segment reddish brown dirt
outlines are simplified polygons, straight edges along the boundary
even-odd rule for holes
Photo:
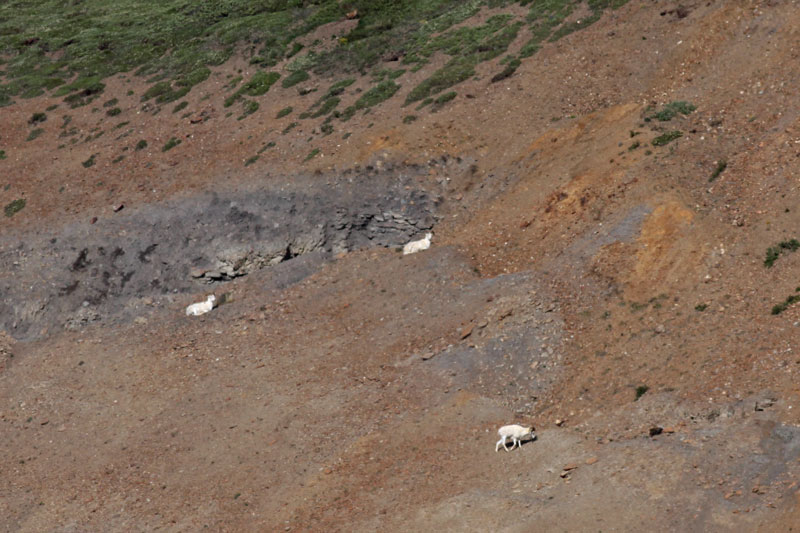
[[[790,531],[800,523],[800,414],[797,307],[770,314],[800,283],[800,255],[785,251],[771,269],[763,265],[766,247],[797,236],[800,219],[797,29],[800,7],[786,2],[697,2],[683,19],[668,12],[675,4],[633,1],[589,28],[545,47],[506,81],[490,84],[498,65],[482,65],[478,77],[457,87],[459,98],[435,114],[400,107],[407,93],[429,70],[405,74],[396,98],[320,137],[307,121],[285,135],[280,133],[327,88],[329,80],[310,80],[320,91],[305,96],[277,84],[262,99],[260,112],[238,122],[222,105],[226,75],[249,68],[232,60],[190,95],[186,112],[145,113],[138,99],[144,80],[123,75],[107,84],[124,112],[110,120],[98,102],[81,109],[50,111],[41,137],[27,142],[29,116],[59,101],[35,98],[2,109],[2,202],[26,197],[26,209],[3,221],[3,234],[57,228],[69,222],[113,216],[112,205],[133,209],[179,195],[316,174],[321,181],[347,170],[462,158],[464,170],[434,164],[419,186],[445,193],[432,249],[410,257],[380,248],[342,254],[293,286],[276,285],[270,269],[225,284],[233,300],[198,319],[184,317],[185,296],[114,329],[101,323],[26,343],[0,338],[0,526],[7,531],[173,531],[431,531],[625,531],[645,527],[669,531]],[[497,426],[514,422],[535,424],[539,438],[510,453],[493,451]],[[668,124],[643,121],[646,106],[690,100],[698,111]],[[660,127],[683,130],[685,136],[662,148],[649,145]],[[70,114],[80,142],[59,137],[62,114]],[[251,166],[243,163],[269,141],[277,142]],[[184,142],[164,154],[160,147],[173,135]],[[713,183],[708,179],[722,158],[728,167]],[[83,140],[95,126],[107,130],[98,140]],[[278,121],[272,117],[289,104],[296,112]],[[148,140],[147,150],[133,150],[138,139]],[[80,163],[98,153],[90,169]],[[313,147],[322,154],[304,162]],[[649,387],[637,402],[636,387]]]

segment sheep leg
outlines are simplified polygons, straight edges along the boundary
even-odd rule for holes
[[[499,450],[500,445],[504,442],[504,438],[501,438],[496,444],[496,452],[500,451]]]
[[[506,444],[506,438],[504,435],[503,440],[503,446],[506,451],[510,451]]]

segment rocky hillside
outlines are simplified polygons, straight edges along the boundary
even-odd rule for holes
[[[0,397],[0,529],[7,531],[165,530],[170,531],[485,531],[624,531],[646,527],[669,531],[790,531],[800,523],[800,390],[797,385],[800,284],[800,147],[797,5],[791,2],[510,1],[344,2],[114,2],[10,1],[0,7]],[[537,438],[508,453],[493,450],[499,425],[535,425]],[[220,305],[202,317],[186,317],[184,308],[214,293]],[[431,230],[431,249],[404,256],[399,247]]]

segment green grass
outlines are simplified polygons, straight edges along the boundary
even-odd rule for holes
[[[228,107],[244,96],[249,96],[253,97],[260,96],[266,93],[275,82],[280,78],[280,74],[272,72],[259,71],[246,83],[239,88],[235,93],[224,100],[224,107]]]
[[[318,110],[311,115],[311,118],[317,118],[326,115],[330,113],[337,107],[340,102],[340,98],[335,96],[326,99],[320,106]]]
[[[277,113],[276,118],[277,119],[278,119],[282,118],[292,113],[293,109],[291,106],[289,106],[282,109]]]
[[[718,178],[721,173],[727,168],[728,162],[724,159],[719,160],[715,169],[709,178],[709,182],[712,182]]]
[[[388,99],[396,93],[401,87],[393,81],[388,80],[378,84],[362,94],[360,98],[354,104],[356,110],[365,109],[376,105]]]
[[[182,140],[171,137],[167,142],[162,148],[162,152],[165,152],[181,144]]]
[[[699,312],[702,312],[706,310],[708,306],[707,304],[703,303],[699,304],[697,304],[694,309]]]
[[[250,115],[254,113],[259,109],[260,105],[258,102],[251,100],[246,100],[243,104],[243,108],[242,115],[238,117],[238,120],[241,120]]]
[[[227,0],[220,2],[108,0],[10,0],[0,4],[0,56],[4,62],[0,77],[0,106],[12,104],[17,98],[29,98],[44,94],[61,97],[73,108],[90,103],[106,90],[105,78],[126,71],[146,78],[150,84],[142,98],[160,104],[177,101],[210,76],[211,67],[224,63],[238,50],[253,50],[250,63],[266,70],[291,57],[290,72],[282,83],[286,88],[302,81],[311,73],[332,78],[348,72],[372,73],[378,84],[393,81],[409,69],[415,72],[439,53],[450,57],[446,66],[415,88],[409,103],[435,95],[475,75],[475,66],[504,54],[526,25],[531,34],[515,61],[506,63],[504,70],[494,77],[508,77],[519,66],[518,61],[535,53],[545,42],[558,40],[595,22],[607,11],[625,4],[627,0],[546,0],[510,2],[502,0],[410,0],[402,3],[385,0],[264,0]],[[343,20],[346,12],[358,10],[358,25],[332,43],[297,41],[323,24]],[[461,24],[487,7],[498,7],[516,3],[526,8],[528,13],[493,15],[481,25]],[[259,94],[257,84],[237,93],[227,106],[243,96],[259,96],[278,78],[273,72],[274,77]],[[579,22],[564,23],[578,6],[589,11]],[[401,60],[402,68],[382,68],[386,60]]]
[[[14,215],[20,211],[25,207],[26,203],[26,199],[17,199],[12,201],[4,207],[4,212],[6,217],[10,217]]]
[[[792,252],[797,251],[800,247],[800,241],[794,238],[783,241],[774,246],[767,248],[766,255],[764,262],[764,266],[770,269],[783,252],[788,251]]]
[[[403,119],[403,123],[405,124],[409,124],[417,120],[417,117],[414,115],[406,115]]]
[[[118,107],[113,107],[115,108],[108,109],[105,113],[109,116],[114,116],[118,115],[122,112],[120,108]]]
[[[654,146],[662,146],[666,145],[675,140],[683,136],[683,133],[679,130],[675,130],[663,134],[653,139],[652,144]]]
[[[89,168],[95,164],[95,155],[97,154],[93,154],[90,158],[83,162],[82,161],[82,166],[85,168]]]
[[[644,118],[646,122],[650,121],[653,119],[664,122],[669,121],[676,116],[681,115],[688,115],[696,110],[696,106],[686,101],[674,101],[665,105],[658,111]]]
[[[36,128],[32,130],[31,130],[27,138],[26,137],[26,141],[32,141],[39,137],[43,132],[44,134],[44,129],[40,128]]]
[[[259,155],[255,155],[247,159],[244,164],[245,167],[249,166],[255,163],[259,159]]]
[[[306,157],[303,162],[307,162],[309,161],[315,157],[320,153],[320,149],[316,148],[314,148]]]
[[[260,154],[276,145],[276,143],[272,141],[271,141],[268,143],[260,149],[259,150],[257,153]]]
[[[434,99],[434,104],[440,106],[456,98],[458,93],[454,91],[450,91],[441,95]]]
[[[184,100],[176,105],[173,109],[172,112],[173,114],[178,112],[182,110],[188,106],[188,102]]]
[[[135,151],[139,151],[146,148],[148,144],[146,140],[139,140],[135,146]]]
[[[303,70],[298,70],[293,72],[288,76],[281,82],[282,87],[289,88],[302,82],[308,80],[310,76],[307,71]]]
[[[291,122],[282,132],[283,136],[284,135],[288,133],[294,128],[298,125],[298,122]]]
[[[783,302],[772,307],[771,312],[772,315],[776,315],[780,314],[784,311],[790,306],[800,301],[800,294],[794,294],[787,297]],[[800,292],[800,287],[796,288],[796,292]]]
[[[638,401],[649,389],[650,388],[646,385],[641,385],[636,387],[635,393],[636,395],[634,399]]]
[[[7,158],[7,156],[5,150],[0,150],[0,160],[3,160]]]

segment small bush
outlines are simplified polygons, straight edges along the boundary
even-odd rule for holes
[[[706,310],[708,306],[707,304],[703,303],[699,304],[697,304],[694,309],[699,312],[702,312]]]
[[[495,75],[491,79],[491,83],[496,83],[512,76],[517,69],[521,64],[521,60],[517,58],[513,58],[513,59],[509,61],[503,71]]]
[[[109,116],[115,116],[120,114],[122,110],[118,107],[113,107],[115,108],[108,109],[105,113]]]
[[[282,131],[282,135],[283,133],[284,135],[291,131],[292,129],[298,125],[298,122],[292,122]]]
[[[356,110],[369,108],[378,104],[388,99],[396,93],[400,89],[400,85],[397,84],[390,80],[387,80],[366,91],[355,103]]]
[[[28,123],[32,125],[36,124],[41,123],[47,120],[47,116],[46,113],[40,112],[36,112],[38,113],[33,113],[33,114],[29,120]]]
[[[403,123],[406,124],[408,124],[418,119],[417,118],[415,115],[406,115],[403,119]]]
[[[162,152],[165,152],[181,144],[182,140],[171,137],[167,142],[162,149]]]
[[[635,394],[636,394],[635,400],[638,401],[649,389],[650,388],[646,385],[641,385],[636,388]]]
[[[800,294],[794,294],[787,297],[785,301],[780,304],[775,305],[771,310],[771,315],[778,315],[784,311],[790,306],[800,301]],[[800,291],[800,287],[798,287],[795,292]]]
[[[300,83],[309,79],[310,75],[304,70],[298,70],[293,72],[283,80],[281,85],[285,88],[289,88]]]
[[[185,100],[179,103],[173,108],[172,113],[176,113],[184,109],[188,106],[188,102]]]
[[[696,106],[686,101],[674,101],[667,104],[659,111],[649,116],[645,117],[645,121],[649,121],[653,119],[656,119],[663,122],[670,120],[679,114],[687,115],[696,110]]]
[[[90,158],[83,162],[82,161],[82,166],[85,168],[89,168],[95,164],[95,154],[93,154]]]
[[[303,162],[306,162],[312,159],[317,155],[320,153],[320,149],[316,148],[314,148],[306,157]]]
[[[434,100],[434,105],[441,106],[446,103],[456,98],[457,94],[454,90],[443,94],[438,97]]]
[[[662,146],[666,145],[675,140],[683,136],[683,133],[679,130],[675,130],[670,132],[665,133],[653,139],[652,144],[654,146]]]
[[[270,148],[274,147],[277,144],[273,141],[271,141],[268,143],[257,152],[259,154],[263,153],[265,151]]]
[[[31,131],[26,139],[26,141],[30,141],[34,140],[39,137],[43,132],[44,134],[44,129],[40,128],[36,128]]]
[[[324,100],[324,101],[318,110],[311,115],[311,118],[317,118],[328,114],[336,108],[340,102],[340,98],[336,97],[331,97]]]
[[[103,107],[106,108],[114,106],[118,103],[118,99],[117,98],[113,98],[103,103]]]
[[[782,252],[787,251],[795,252],[800,246],[800,241],[794,238],[787,241],[783,241],[774,246],[767,248],[766,255],[764,262],[764,267],[771,268]]]
[[[7,156],[5,150],[0,150],[0,160],[3,160],[7,158]]]
[[[138,141],[135,147],[135,151],[139,151],[147,147],[148,145],[147,141],[145,140],[142,140]]]
[[[119,156],[112,160],[112,164],[115,164],[122,161],[125,157],[124,155],[119,155]]]
[[[292,113],[293,109],[291,106],[289,106],[282,109],[277,113],[276,118],[277,119],[283,118],[291,113]]]
[[[11,202],[5,206],[4,211],[6,217],[10,217],[14,215],[25,207],[26,203],[26,199],[18,199]]]
[[[727,167],[727,162],[725,159],[721,159],[717,164],[716,168],[712,173],[709,179],[709,182],[713,182]]]
[[[247,159],[244,164],[245,167],[249,166],[253,164],[259,159],[259,155],[255,155]]]
[[[254,113],[259,109],[260,105],[258,102],[251,100],[246,100],[243,105],[243,114],[237,120],[241,120],[250,115]]]
[[[632,151],[640,147],[640,142],[638,141],[633,142],[628,148],[628,151]]]

